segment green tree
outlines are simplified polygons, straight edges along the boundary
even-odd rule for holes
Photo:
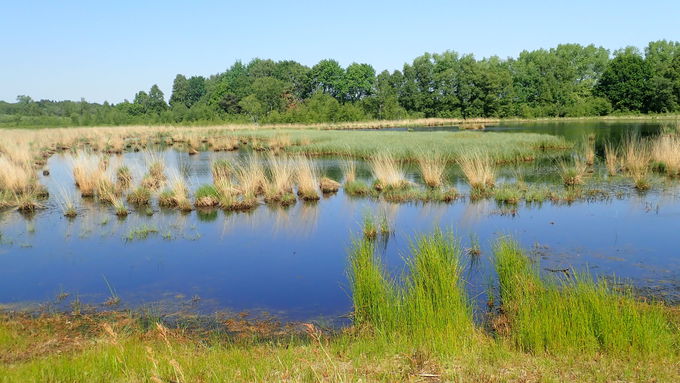
[[[637,51],[629,49],[617,52],[616,56],[609,64],[605,70],[596,88],[597,93],[608,99],[616,110],[627,111],[645,111],[649,93],[648,82],[650,78],[650,74],[649,66]]]
[[[315,91],[320,91],[337,99],[342,97],[342,88],[345,72],[338,62],[334,60],[328,59],[321,61],[313,67],[310,72],[311,80],[311,88]]]
[[[151,112],[159,114],[165,110],[166,110],[168,106],[165,101],[163,92],[160,89],[155,83],[151,88],[148,95],[146,109],[147,112]]]

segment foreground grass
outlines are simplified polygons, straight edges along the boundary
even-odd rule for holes
[[[280,337],[268,340],[255,335],[235,338],[191,331],[143,325],[132,317],[121,315],[91,317],[59,315],[33,319],[6,315],[0,318],[0,382],[74,382],[95,381],[118,382],[322,382],[398,382],[446,381],[463,382],[571,382],[645,381],[672,382],[680,378],[678,358],[642,358],[634,356],[623,356],[566,354],[560,356],[536,355],[515,351],[505,343],[482,337],[463,354],[442,355],[404,340],[384,342],[355,329],[329,337],[313,335]]]

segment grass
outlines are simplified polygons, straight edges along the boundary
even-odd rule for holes
[[[351,181],[346,181],[343,187],[346,194],[352,196],[365,196],[371,194],[371,189],[365,182],[357,180],[353,180]]]
[[[149,205],[151,200],[151,192],[149,189],[142,186],[140,186],[128,194],[126,198],[128,203],[139,206]]]
[[[341,184],[334,180],[327,177],[322,177],[319,183],[319,186],[322,193],[327,194],[332,193],[336,193],[339,189]]]
[[[386,188],[400,188],[407,184],[406,179],[399,162],[390,152],[385,152],[378,153],[370,158],[369,164],[376,181],[374,185],[377,190],[382,190]]]
[[[229,161],[225,160],[215,160],[211,165],[211,171],[214,183],[222,179],[230,179],[233,172],[233,166]]]
[[[614,176],[618,173],[620,164],[620,159],[618,153],[618,149],[614,147],[611,143],[605,143],[605,164],[609,175]]]
[[[499,187],[496,187],[493,192],[495,200],[500,203],[515,205],[519,203],[523,198],[523,192],[521,188],[517,185],[507,184],[503,184]]]
[[[583,185],[585,181],[585,177],[587,172],[587,163],[578,157],[574,157],[571,162],[562,159],[559,163],[560,175],[565,186],[572,186]]]
[[[468,183],[473,189],[482,190],[486,190],[493,187],[495,184],[495,170],[491,158],[488,154],[477,151],[471,151],[459,158],[458,163]]]
[[[62,185],[59,189],[59,198],[58,202],[64,216],[71,218],[76,217],[78,213],[76,207],[76,196],[65,188]]]
[[[349,158],[344,158],[341,164],[343,176],[343,180],[345,184],[350,183],[356,181],[356,162]]]
[[[678,328],[671,322],[666,310],[661,305],[637,300],[629,289],[615,289],[605,279],[595,280],[584,274],[572,273],[570,278],[541,278],[537,264],[527,257],[517,243],[509,239],[502,239],[496,245],[494,251],[495,267],[499,277],[501,306],[509,324],[505,331],[515,346],[524,351],[536,353],[591,353],[604,352],[623,355],[637,354],[666,356],[677,354]]]
[[[34,173],[30,166],[23,164],[18,164],[3,155],[0,155],[0,190],[6,191],[19,194],[30,191],[35,185],[37,181]]]
[[[295,175],[295,165],[291,160],[285,157],[278,157],[270,154],[268,158],[269,168],[268,166],[269,181],[265,191],[265,199],[268,201],[280,201],[283,196],[287,194],[291,194],[293,189],[293,182]]]
[[[406,258],[406,267],[407,271],[400,280],[391,279],[375,252],[373,241],[366,239],[356,242],[350,254],[349,273],[354,309],[353,317],[356,325],[369,327],[382,339],[393,340],[405,337],[413,344],[426,344],[440,351],[449,352],[458,350],[472,339],[475,331],[472,318],[472,307],[464,290],[459,259],[461,255],[460,246],[451,234],[436,231],[432,236],[420,236],[412,245],[411,256]],[[364,232],[372,229],[364,227]]]
[[[434,188],[442,186],[446,167],[448,160],[445,156],[436,153],[426,152],[424,151],[418,154],[417,161],[423,181],[428,187]]]
[[[657,168],[658,168],[670,176],[676,176],[680,175],[680,137],[673,135],[664,135],[653,141],[651,145],[651,157]]]
[[[258,158],[252,154],[244,161],[236,165],[235,172],[236,183],[240,194],[247,195],[260,195],[264,193],[266,186],[267,180],[264,169]]]
[[[312,201],[320,199],[318,187],[319,183],[318,179],[317,170],[312,162],[308,157],[301,156],[296,159],[296,172],[297,192],[301,199],[308,201]]]
[[[259,129],[248,131],[239,131],[240,135],[265,139],[284,132],[289,135],[294,142],[305,138],[310,141],[308,145],[296,145],[286,148],[290,152],[304,153],[314,155],[342,155],[368,159],[378,152],[389,151],[397,160],[416,160],[420,148],[426,148],[430,151],[440,153],[452,159],[458,158],[470,151],[480,151],[486,153],[496,162],[526,161],[542,156],[545,150],[572,148],[571,144],[561,138],[554,136],[526,133],[518,134],[507,134],[492,132],[473,132],[469,131],[459,132],[431,132],[357,131],[319,130],[288,130]]]
[[[99,184],[104,175],[105,170],[103,166],[102,157],[92,154],[84,152],[78,152],[74,155],[70,155],[67,159],[71,166],[73,178],[75,182],[83,197],[93,197]]]
[[[196,190],[195,195],[195,207],[213,207],[218,205],[220,200],[220,194],[217,189],[214,185],[202,185]]]

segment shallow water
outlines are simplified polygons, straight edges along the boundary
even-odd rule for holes
[[[399,275],[413,235],[431,232],[436,226],[455,231],[463,248],[470,246],[470,236],[477,236],[482,247],[481,257],[463,255],[468,290],[481,312],[488,285],[494,282],[491,260],[491,245],[501,235],[511,235],[541,260],[541,268],[587,270],[597,275],[614,276],[634,285],[644,294],[675,302],[680,298],[680,258],[676,256],[677,223],[680,216],[680,190],[675,184],[661,183],[643,196],[633,191],[628,180],[601,181],[601,188],[620,191],[619,198],[565,205],[520,205],[516,212],[500,208],[493,199],[473,203],[464,199],[448,204],[428,203],[392,204],[365,198],[357,199],[339,193],[312,204],[299,202],[287,209],[262,205],[251,213],[226,213],[219,211],[181,213],[154,207],[152,217],[143,211],[135,211],[125,219],[118,219],[110,208],[79,198],[79,214],[73,221],[63,217],[55,204],[61,189],[73,187],[68,163],[58,154],[49,159],[50,176],[40,178],[52,193],[47,208],[29,217],[12,211],[0,213],[0,303],[15,308],[49,303],[56,309],[68,309],[74,300],[100,307],[113,293],[121,298],[120,306],[132,308],[153,305],[154,309],[169,312],[180,310],[203,313],[219,311],[269,312],[285,320],[320,320],[331,323],[345,323],[343,317],[352,309],[346,278],[346,256],[354,235],[358,235],[365,212],[379,212],[388,216],[395,233],[381,243],[381,254],[393,274]],[[192,157],[172,150],[161,153],[168,167],[181,169],[193,187],[210,182],[210,161],[216,157],[234,158],[244,154],[204,152]],[[527,180],[559,187],[550,164],[527,165]],[[340,179],[339,161],[332,159],[317,159],[317,166],[333,178]],[[118,158],[140,175],[142,171],[143,154],[131,153]],[[142,227],[156,230],[143,239],[128,237]],[[451,180],[465,193],[465,186],[459,175],[452,171]],[[501,169],[501,180],[512,180],[516,171]],[[360,165],[360,174],[367,175],[367,170]],[[409,177],[418,178],[412,169]]]

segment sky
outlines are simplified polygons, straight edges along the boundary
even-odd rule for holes
[[[680,0],[498,1],[379,0],[307,1],[171,1],[132,1],[6,0],[0,7],[0,100],[14,102],[17,95],[28,95],[35,99],[107,101],[116,103],[133,97],[136,92],[158,84],[168,99],[175,74],[208,76],[225,70],[237,60],[247,62],[254,58],[291,59],[310,66],[325,58],[334,58],[344,66],[356,62],[371,64],[377,71],[398,69],[423,53],[449,50],[473,54],[478,58],[491,56],[516,57],[521,51],[555,47],[561,43],[593,44],[613,50],[631,45],[643,48],[648,42],[661,39],[680,40]]]

